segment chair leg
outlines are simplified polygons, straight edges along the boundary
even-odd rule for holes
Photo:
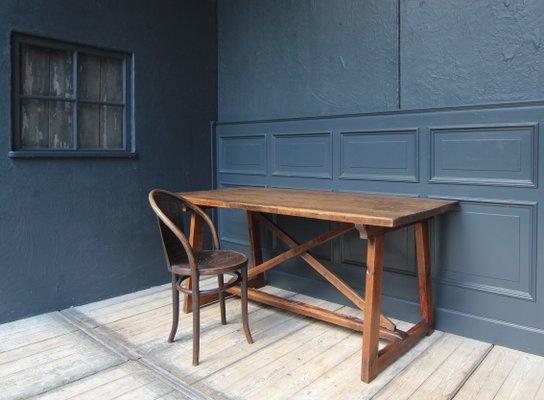
[[[247,275],[247,266],[243,266],[241,269],[242,278],[241,287],[241,296],[242,314],[243,326],[246,339],[249,344],[253,344],[253,341],[249,327],[248,320],[248,299],[247,292],[248,288]]]
[[[225,326],[227,322],[226,319],[225,296],[225,292],[223,291],[224,283],[224,279],[223,274],[219,274],[218,277],[218,286],[220,290],[218,295],[219,297],[220,308],[221,318],[221,324]]]
[[[172,320],[171,330],[169,335],[168,342],[171,343],[173,342],[177,331],[179,319],[179,292],[176,287],[177,278],[176,274],[172,274]]]
[[[200,305],[199,301],[200,296],[199,289],[199,279],[198,274],[193,274],[191,277],[191,286],[192,302],[193,324],[193,366],[197,366],[199,363],[200,337]]]

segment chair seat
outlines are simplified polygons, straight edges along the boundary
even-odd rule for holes
[[[215,275],[230,272],[239,269],[247,263],[248,259],[245,254],[231,250],[211,250],[209,251],[196,252],[194,253],[200,275]],[[172,272],[181,275],[191,276],[191,268],[187,257],[184,255],[172,262]]]

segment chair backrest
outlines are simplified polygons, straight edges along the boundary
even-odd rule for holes
[[[207,214],[200,208],[181,196],[165,190],[155,189],[150,192],[148,198],[151,206],[157,217],[165,255],[167,262],[168,269],[171,270],[173,260],[185,253],[192,268],[197,268],[193,250],[188,239],[183,232],[184,220],[184,213],[191,212],[201,217],[209,227],[213,238],[215,249],[219,249],[219,239],[213,223]]]

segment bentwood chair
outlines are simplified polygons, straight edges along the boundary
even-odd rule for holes
[[[200,335],[200,313],[199,300],[201,295],[218,294],[220,306],[221,324],[226,325],[225,298],[225,291],[233,286],[241,284],[242,319],[244,332],[248,343],[253,343],[248,323],[247,294],[247,256],[239,252],[230,250],[221,250],[217,233],[213,223],[207,214],[200,208],[181,196],[164,190],[155,189],[149,193],[149,202],[157,216],[164,251],[168,269],[172,275],[172,296],[173,306],[172,325],[168,341],[173,343],[177,329],[179,318],[179,292],[190,295],[192,299],[193,327],[193,366],[199,365]],[[210,230],[215,249],[195,252],[183,232],[183,221],[185,212],[197,214],[205,221]],[[218,288],[206,290],[199,290],[199,277],[216,275],[218,279]],[[228,273],[234,274],[236,279],[231,279],[225,286],[224,275]],[[190,288],[185,287],[184,281],[190,277]]]

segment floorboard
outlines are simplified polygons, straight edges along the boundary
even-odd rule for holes
[[[499,346],[495,346],[486,358],[471,376],[457,394],[455,400],[484,399],[544,399],[544,358]]]
[[[387,386],[376,395],[375,399],[384,400],[389,399],[393,400],[408,399],[447,399],[452,397],[466,378],[481,362],[483,358],[491,348],[491,344],[486,343],[450,334],[445,334],[415,360]]]
[[[21,340],[16,341],[17,345],[10,349],[6,349],[0,353],[0,399],[23,399],[69,383],[94,374],[104,369],[125,362],[117,354],[102,346],[74,327],[54,314],[48,314],[48,318],[29,319],[24,322],[30,326],[24,332],[28,342],[23,345]],[[47,332],[47,337],[41,336],[39,341],[29,343],[35,332]]]
[[[320,376],[313,382],[301,387],[291,398],[296,399],[343,399],[347,400],[358,399],[370,399],[379,391],[393,380],[428,348],[445,334],[436,330],[432,335],[425,338],[420,342],[410,351],[386,369],[374,380],[368,384],[361,382],[360,377],[361,353],[360,349],[353,353],[352,355],[336,366],[332,366],[327,372]]]
[[[102,400],[119,399],[160,399],[175,392],[173,388],[162,381],[144,368],[134,362],[130,361],[118,366],[101,371],[93,375],[69,384],[65,385],[33,398],[43,400],[65,400],[69,399],[88,400],[94,400],[98,399]]]
[[[544,358],[498,346],[438,331],[425,338],[369,384],[360,382],[361,334],[350,330],[256,303],[249,304],[249,321],[255,344],[248,345],[242,330],[240,300],[235,297],[227,298],[227,325],[221,325],[218,304],[210,304],[201,309],[201,364],[197,367],[191,366],[192,332],[192,314],[181,314],[178,331],[174,343],[166,342],[171,323],[171,302],[170,285],[164,285],[111,299],[0,325],[0,399],[166,399],[245,399],[346,399],[483,399],[544,399]],[[361,318],[360,310],[267,286],[266,291]],[[406,331],[411,324],[395,320],[398,327]]]
[[[18,348],[50,339],[59,336],[65,335],[78,330],[74,326],[67,324],[59,313],[49,313],[34,317],[0,325],[0,353],[8,351],[12,351]]]

